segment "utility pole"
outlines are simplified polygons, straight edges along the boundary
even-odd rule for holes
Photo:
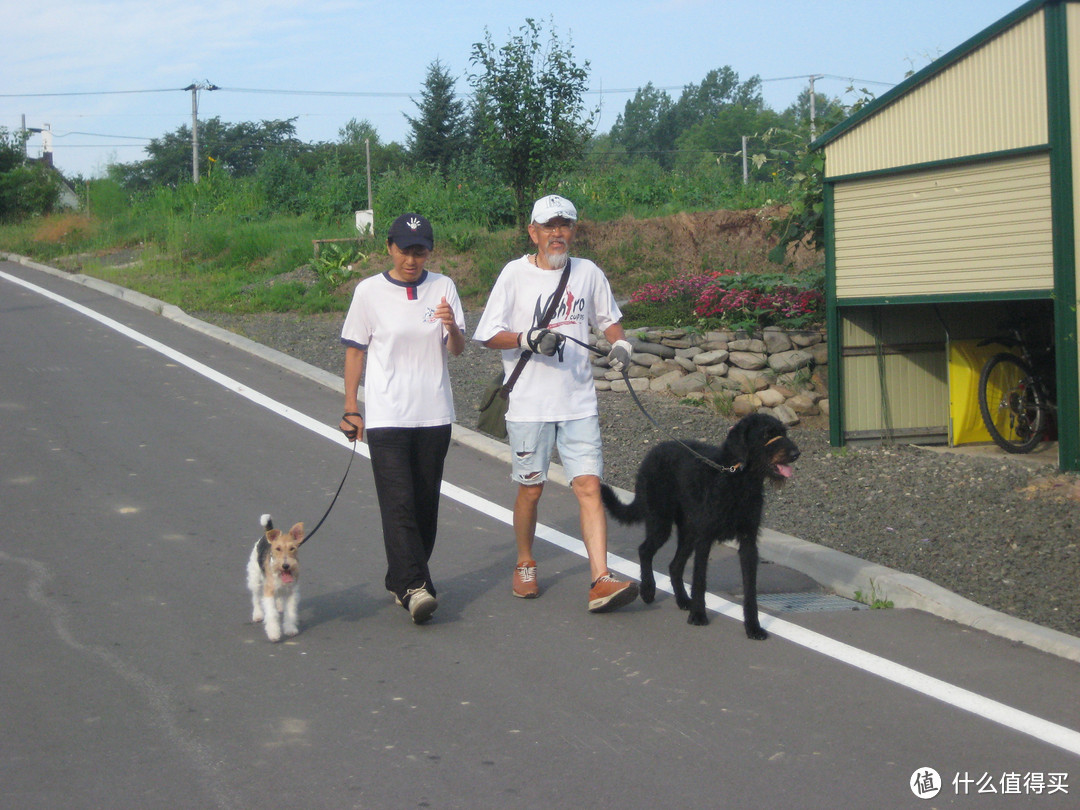
[[[206,90],[211,91],[221,89],[207,80],[203,83],[194,83],[183,89],[192,92],[192,161],[193,181],[196,185],[199,181],[198,138],[198,124],[197,120],[198,108],[198,98],[197,94],[199,90]]]
[[[370,138],[365,138],[366,165],[367,185],[368,210],[373,210],[372,198],[371,177],[370,144]]]
[[[825,76],[821,74],[809,75],[810,105],[810,128],[811,142],[816,138],[816,105],[815,80]]]

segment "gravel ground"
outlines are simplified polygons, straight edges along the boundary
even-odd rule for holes
[[[819,417],[790,431],[802,451],[793,481],[768,494],[765,523],[769,528],[928,580],[987,607],[1080,637],[1080,553],[1077,542],[1080,525],[1080,479],[1059,475],[1053,466],[1031,467],[1007,455],[976,456],[935,452],[911,446],[830,449],[826,424]],[[680,404],[668,395],[640,394],[646,407],[666,430],[661,432],[646,421],[627,394],[599,393],[607,481],[631,490],[637,465],[651,445],[671,435],[719,443],[732,422],[702,408]],[[321,368],[340,374],[343,354],[338,338],[342,316],[236,315],[192,314]],[[498,354],[471,343],[461,357],[450,360],[459,422],[475,426],[475,407],[485,383],[498,371]],[[467,314],[471,330],[479,313]]]

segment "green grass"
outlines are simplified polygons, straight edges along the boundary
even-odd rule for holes
[[[323,312],[345,310],[350,300],[341,285],[348,275],[343,257],[321,266],[314,262],[313,239],[347,239],[356,235],[351,215],[331,220],[309,214],[275,213],[257,182],[215,174],[194,185],[160,189],[132,197],[110,179],[90,182],[90,214],[58,214],[0,226],[0,249],[99,277],[192,311],[251,313],[267,311]],[[474,171],[444,179],[429,172],[390,172],[379,179],[380,205],[390,210],[431,210],[439,237],[438,266],[453,277],[464,300],[482,302],[508,259],[531,249],[527,235],[505,221],[510,217],[506,193],[476,166]],[[629,212],[640,217],[695,210],[755,206],[777,191],[770,186],[724,185],[722,176],[666,174],[646,166],[602,176],[567,178],[557,184],[562,192],[579,196],[593,221],[624,217]],[[646,273],[660,280],[680,270],[676,267],[662,267],[639,232],[629,231],[627,238],[596,257],[617,287]],[[690,311],[628,313],[627,323],[698,325]],[[363,263],[365,273],[382,265],[384,231],[378,231]],[[306,275],[293,272],[306,266],[314,272]]]

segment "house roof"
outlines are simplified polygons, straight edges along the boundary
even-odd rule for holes
[[[981,47],[987,42],[1022,20],[1046,6],[1078,0],[1029,0],[1024,4],[975,35],[863,107],[840,123],[824,133],[810,144],[811,151],[821,149],[912,90],[945,70]]]

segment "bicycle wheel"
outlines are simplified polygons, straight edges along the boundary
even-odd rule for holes
[[[1032,370],[1022,358],[1009,353],[1001,353],[989,358],[981,372],[978,392],[980,409],[984,423],[991,437],[998,446],[1010,453],[1027,453],[1036,447],[1046,433],[1048,426],[1048,405],[1034,377]]]

